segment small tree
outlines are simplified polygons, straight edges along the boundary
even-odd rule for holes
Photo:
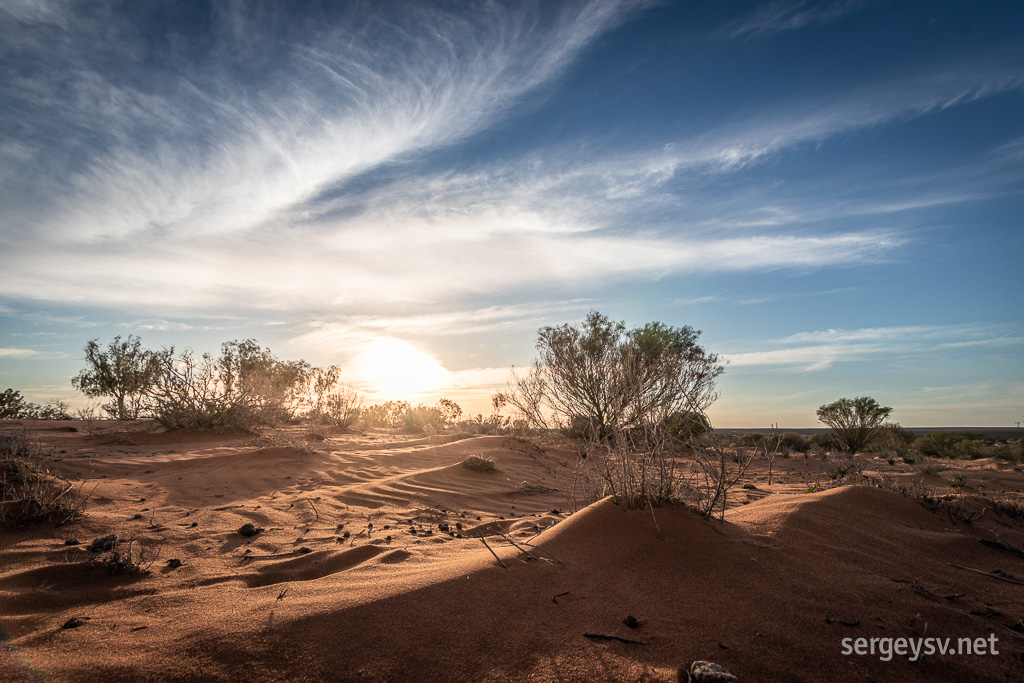
[[[114,419],[138,419],[146,396],[156,380],[158,364],[154,353],[143,348],[139,338],[129,335],[124,341],[117,335],[104,351],[95,339],[88,342],[85,348],[85,360],[88,365],[72,381],[72,385],[89,397],[111,397],[113,401],[101,407]]]
[[[844,398],[818,408],[817,413],[818,420],[828,427],[839,447],[853,454],[866,448],[882,431],[886,425],[886,420],[892,411],[892,407],[882,407],[871,397],[859,397],[852,399]]]

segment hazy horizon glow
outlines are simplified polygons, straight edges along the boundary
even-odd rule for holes
[[[591,308],[635,326],[653,320],[702,329],[702,342],[729,362],[711,416],[717,426],[815,426],[814,408],[843,396],[872,395],[908,426],[1008,425],[1024,418],[1024,309],[1018,281],[1024,242],[1024,7],[936,2],[771,0],[698,5],[640,0],[356,3],[67,2],[62,0],[11,0],[0,7],[0,230],[0,381],[39,403],[54,398],[83,402],[69,387],[87,339],[137,334],[146,345],[215,351],[221,341],[254,337],[281,357],[342,366],[343,378],[376,400],[453,398],[470,412],[487,412],[510,367],[529,365],[538,326],[579,322]]]

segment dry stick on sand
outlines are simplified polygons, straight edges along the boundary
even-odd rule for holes
[[[479,538],[499,563],[502,567],[507,569],[508,567],[497,555],[489,545],[484,537],[480,536]]]
[[[653,508],[653,505],[650,499],[648,499],[648,503],[657,532],[659,539],[662,536],[661,531],[656,519]]]
[[[534,555],[520,545],[512,538],[506,534],[498,534],[513,546],[520,550],[526,555],[534,559],[539,561],[539,558]]]
[[[592,633],[584,633],[583,636],[590,639],[599,640],[603,640],[618,641],[623,643],[641,645],[646,644],[642,641],[632,640],[611,635],[598,634]]]
[[[55,528],[61,526],[66,523],[77,521],[75,519],[82,510],[89,499],[98,487],[100,483],[98,481],[88,495],[81,499],[76,507],[71,511],[67,517],[55,525]],[[83,479],[80,489],[80,493],[84,488],[85,480]]]
[[[1019,585],[1024,585],[1024,581],[1020,581],[981,570],[968,567],[952,563],[946,563],[949,565],[957,568],[976,573],[1007,582]]]
[[[539,550],[549,555],[554,559],[564,566],[567,564],[549,551],[542,547],[525,541],[519,541],[520,544]]]

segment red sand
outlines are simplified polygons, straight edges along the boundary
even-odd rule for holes
[[[502,437],[481,437],[435,446],[401,436],[392,439],[339,435],[314,445],[320,453],[258,443],[243,435],[83,434],[38,423],[40,438],[55,449],[51,466],[94,490],[82,522],[0,532],[0,622],[8,639],[0,642],[0,680],[431,680],[478,681],[677,680],[677,671],[700,659],[716,661],[743,680],[1024,680],[1024,586],[951,566],[1001,571],[1024,581],[1024,557],[979,543],[984,538],[1024,549],[1024,523],[989,512],[971,526],[891,492],[861,486],[804,494],[816,463],[799,458],[775,462],[776,475],[793,482],[768,487],[761,468],[747,476],[759,490],[739,491],[724,523],[706,521],[682,507],[656,509],[659,536],[649,511],[626,512],[605,499],[569,516],[562,513],[571,475],[563,455],[532,450]],[[917,661],[842,654],[843,638],[984,638],[996,635],[998,656],[931,655]],[[86,548],[93,538],[112,533],[134,538],[156,561],[146,576],[111,575]],[[980,463],[966,474],[1019,493],[1023,474],[995,463]],[[509,567],[500,566],[474,534],[504,530],[544,548],[529,560],[497,535],[487,541]],[[493,474],[472,473],[458,464],[469,453],[494,456],[500,470]],[[518,491],[524,482],[561,490],[531,495]],[[247,521],[265,530],[250,539],[235,533]],[[640,643],[589,639],[583,633],[615,636]],[[61,628],[72,616],[89,618],[79,628]],[[622,623],[628,615],[640,621],[634,630]],[[459,539],[438,530],[446,522]],[[64,546],[74,536],[82,546]]]

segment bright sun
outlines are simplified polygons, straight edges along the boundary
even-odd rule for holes
[[[353,359],[351,367],[354,375],[367,385],[367,389],[385,399],[407,399],[418,393],[442,390],[452,384],[452,375],[437,359],[402,340],[391,338],[383,338],[374,341],[364,350],[357,354]]]

